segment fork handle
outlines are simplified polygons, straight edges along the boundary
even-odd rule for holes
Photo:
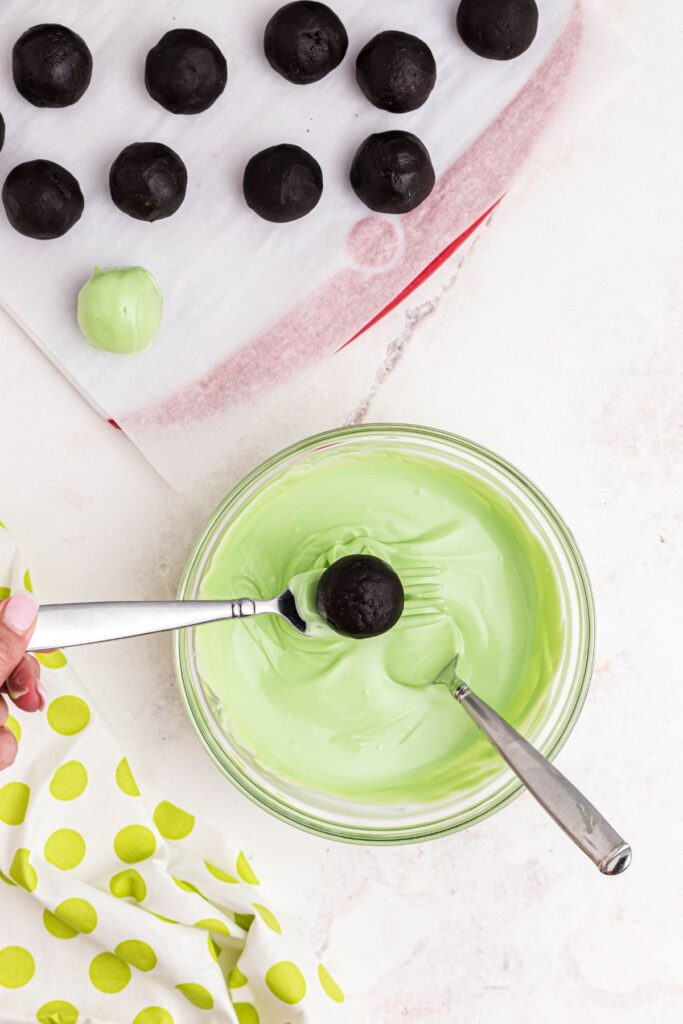
[[[33,651],[70,647],[160,632],[222,620],[252,616],[259,612],[259,602],[247,598],[231,601],[111,602],[49,605],[40,608],[35,629],[28,650]]]
[[[513,728],[467,686],[462,683],[453,694],[479,728],[483,732],[533,796],[569,837],[596,865],[603,874],[616,875],[626,870],[631,860],[631,848],[583,794]]]

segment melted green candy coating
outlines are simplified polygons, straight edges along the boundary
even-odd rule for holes
[[[163,297],[158,285],[151,273],[140,267],[119,268],[104,271],[96,267],[91,278],[82,288],[78,297],[78,322],[81,330],[92,346],[104,351],[120,354],[129,354],[141,352],[148,349],[161,327],[163,310]]]
[[[203,577],[199,596],[212,600],[235,596],[274,597],[291,584],[301,616],[313,625],[306,637],[273,615],[236,623],[224,622],[200,627],[196,634],[197,666],[206,691],[233,739],[259,766],[286,783],[362,804],[424,804],[477,785],[500,770],[501,760],[444,687],[429,685],[458,650],[460,675],[515,726],[527,731],[542,714],[564,650],[565,636],[562,603],[551,555],[514,505],[481,478],[423,455],[388,450],[379,444],[360,451],[340,452],[298,462],[253,495],[228,525]],[[316,594],[321,575],[330,564],[347,555],[373,554],[394,568],[405,589],[405,608],[396,626],[382,635],[360,641],[335,634],[316,614]]]

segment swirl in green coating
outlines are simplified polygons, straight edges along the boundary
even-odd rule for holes
[[[78,298],[78,322],[81,330],[92,346],[104,351],[120,354],[134,354],[148,349],[161,327],[163,310],[163,297],[157,282],[150,272],[141,267],[118,268],[104,271],[96,267],[91,278],[80,291]]]

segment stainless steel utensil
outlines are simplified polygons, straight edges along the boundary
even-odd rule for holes
[[[538,802],[570,838],[596,865],[604,875],[616,875],[624,872],[631,862],[632,853],[631,848],[584,795],[512,727],[457,676],[457,655],[442,671],[434,682],[439,685],[444,684]]]
[[[248,617],[264,614],[275,614],[286,620],[299,632],[304,634],[308,632],[307,624],[298,613],[293,593],[289,589],[276,598],[265,600],[242,599],[227,601],[113,602],[47,605],[40,608],[34,633],[28,650],[34,651],[77,646],[171,630],[217,621]]]

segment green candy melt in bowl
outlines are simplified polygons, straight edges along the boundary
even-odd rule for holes
[[[209,519],[190,556],[177,593],[180,600],[199,599],[217,551],[244,512],[295,470],[330,466],[330,460],[357,453],[373,453],[438,464],[509,507],[542,552],[553,578],[557,603],[558,649],[552,661],[552,676],[532,699],[513,701],[508,708],[498,708],[545,756],[553,758],[567,739],[583,706],[592,673],[594,642],[594,614],[590,586],[582,558],[568,529],[549,502],[517,469],[487,449],[455,435],[412,425],[367,425],[339,429],[304,440],[267,460],[235,487]],[[499,756],[486,747],[486,771],[459,768],[459,781],[452,789],[424,802],[395,799],[373,803],[335,795],[313,779],[305,785],[265,765],[238,741],[216,695],[203,682],[198,667],[198,635],[203,626],[174,633],[174,659],[181,695],[192,723],[211,758],[238,789],[271,814],[295,826],[325,838],[364,844],[388,845],[422,841],[446,835],[479,822],[511,801],[523,787]],[[220,629],[245,629],[245,623],[222,623]],[[477,734],[476,739],[483,751],[486,741]],[[230,593],[225,598],[252,596]],[[253,620],[253,629],[264,620]],[[301,644],[314,642],[300,637]],[[282,729],[288,728],[283,714]]]

